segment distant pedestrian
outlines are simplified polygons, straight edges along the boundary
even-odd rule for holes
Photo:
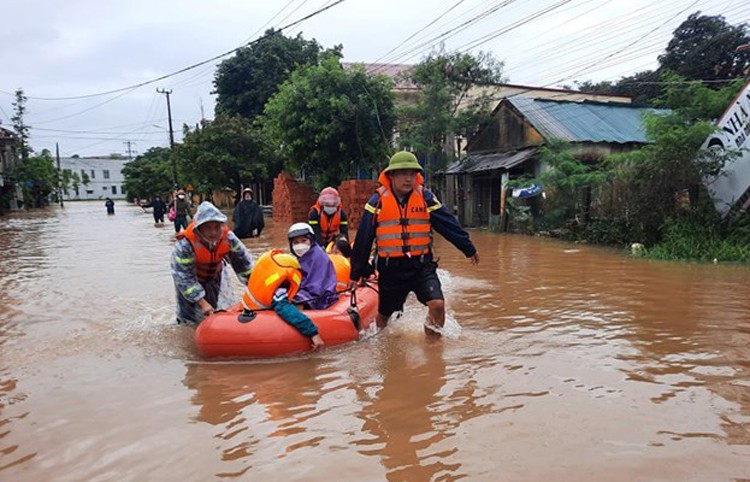
[[[190,214],[190,203],[186,196],[184,189],[179,189],[176,198],[173,203],[176,215],[174,222],[175,232],[178,233],[183,229],[187,229],[188,225],[188,217]]]
[[[105,203],[108,215],[113,215],[115,214],[115,210],[114,206],[115,204],[113,200],[108,197],[107,196]]]
[[[150,207],[153,208],[153,212],[154,222],[157,224],[164,224],[164,215],[167,211],[167,207],[161,196],[157,194],[150,203],[141,206],[144,208]]]
[[[242,193],[242,198],[235,207],[233,214],[233,232],[239,238],[259,237],[264,227],[264,221],[262,209],[253,198],[253,191],[249,188],[245,188]]]

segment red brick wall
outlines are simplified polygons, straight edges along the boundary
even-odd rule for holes
[[[337,188],[342,200],[342,208],[348,217],[348,221],[350,236],[353,239],[362,216],[365,204],[375,192],[378,185],[375,181],[367,180],[345,180]]]
[[[294,180],[288,172],[281,172],[274,181],[274,188],[272,196],[274,222],[286,225],[296,222],[303,222],[307,220],[309,209],[317,201],[317,195],[311,186]],[[353,238],[362,216],[365,204],[375,192],[378,183],[368,180],[345,180],[337,188],[342,200],[342,208],[346,213],[348,217],[350,236]]]
[[[309,209],[316,201],[317,197],[311,186],[297,181],[287,172],[282,171],[274,180],[274,187],[272,195],[273,215],[274,222],[284,225],[289,225],[296,222],[307,222]]]

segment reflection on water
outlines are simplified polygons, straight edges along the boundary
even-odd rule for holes
[[[439,237],[436,245],[449,313],[462,327],[440,341],[425,337],[422,327],[426,311],[411,297],[404,315],[384,332],[365,341],[301,357],[263,362],[204,362],[195,351],[190,329],[173,324],[173,288],[168,265],[175,234],[170,227],[154,228],[150,215],[119,202],[115,216],[106,216],[102,203],[71,203],[63,210],[12,214],[0,219],[0,426],[0,480],[273,480],[460,480],[733,480],[750,478],[750,307],[747,296],[750,269],[740,266],[681,264],[631,260],[614,250],[565,244],[550,240],[472,232],[483,261],[476,268]],[[270,222],[263,238],[245,241],[255,256],[272,247],[286,247],[285,228]]]
[[[402,341],[391,346],[385,356],[378,360],[377,370],[382,377],[369,383],[375,392],[372,398],[366,396],[366,390],[362,390],[362,411],[357,415],[364,420],[363,431],[368,437],[360,441],[354,441],[355,446],[361,445],[360,453],[379,457],[387,471],[387,480],[405,480],[410,477],[415,480],[432,480],[435,476],[456,471],[461,464],[445,465],[441,459],[453,451],[436,451],[436,446],[450,434],[438,427],[441,408],[439,393],[445,382],[445,364],[442,353],[442,343],[427,339],[424,346],[407,344]]]

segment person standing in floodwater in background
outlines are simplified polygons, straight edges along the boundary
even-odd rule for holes
[[[343,210],[340,196],[338,192],[335,188],[329,186],[322,190],[317,201],[310,209],[308,215],[308,224],[314,229],[316,243],[325,249],[338,235],[342,234],[348,238],[348,222],[346,213]]]
[[[183,229],[187,229],[188,225],[188,217],[190,214],[190,203],[186,196],[184,189],[179,189],[176,197],[174,201],[173,200],[176,213],[176,217],[174,221],[175,232],[178,233]]]
[[[141,206],[144,208],[150,207],[153,208],[153,216],[155,224],[164,224],[164,216],[167,210],[166,203],[162,199],[160,195],[156,194],[151,202]]]
[[[114,202],[111,198],[107,197],[105,203],[106,210],[108,215],[114,215],[115,213]]]
[[[245,188],[242,192],[242,198],[235,207],[232,218],[233,224],[233,231],[238,238],[247,238],[260,236],[264,226],[264,221],[262,209],[253,198],[253,191],[249,188]]]

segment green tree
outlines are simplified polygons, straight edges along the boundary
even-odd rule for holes
[[[639,150],[613,156],[607,159],[611,183],[609,188],[616,192],[609,204],[609,216],[620,219],[628,228],[628,242],[637,241],[653,244],[661,239],[661,228],[667,220],[677,215],[682,208],[676,201],[677,194],[688,192],[691,206],[697,207],[699,203],[700,184],[708,176],[715,175],[736,152],[721,152],[700,149],[706,139],[716,128],[711,120],[720,116],[723,111],[742,86],[742,81],[737,81],[728,87],[718,90],[713,90],[701,84],[675,84],[668,87],[660,103],[673,110],[667,115],[649,115],[645,120],[647,136],[651,142]]]
[[[183,143],[176,147],[176,156],[182,171],[189,182],[195,186],[198,192],[205,192],[230,187],[238,192],[243,184],[263,181],[278,173],[280,167],[269,154],[269,146],[261,129],[243,117],[219,115],[214,121],[202,121],[201,125],[194,130],[186,129]]]
[[[317,185],[337,185],[341,180],[357,175],[360,170],[368,171],[379,166],[386,160],[391,148],[392,131],[395,119],[391,80],[383,76],[370,76],[362,69],[344,70],[336,56],[329,56],[318,65],[305,67],[294,72],[291,77],[267,103],[265,128],[269,136],[279,148],[280,154],[289,169],[303,171],[314,178]]]
[[[71,187],[73,173],[69,169],[65,169],[60,173],[58,173],[60,181],[60,186],[62,189],[64,195],[69,195],[69,191]]]
[[[31,151],[28,141],[30,128],[25,122],[26,106],[27,98],[24,94],[23,90],[19,88],[15,92],[15,100],[12,104],[14,107],[14,114],[11,118],[14,130],[20,142],[20,149],[21,157],[23,161],[27,160]]]
[[[40,207],[45,206],[47,197],[55,188],[57,181],[57,171],[54,165],[54,160],[49,150],[44,149],[39,156],[30,156],[24,161],[17,164],[12,175],[21,186],[25,203],[27,206]]]
[[[152,147],[124,166],[122,171],[125,178],[124,186],[129,202],[135,197],[148,199],[155,194],[164,194],[170,192],[172,185],[171,163],[170,159],[171,149],[163,147]]]
[[[747,25],[743,24],[735,26],[728,24],[723,16],[705,16],[697,12],[690,15],[676,30],[664,53],[659,57],[660,69],[671,71],[690,80],[714,80],[733,79],[745,76],[750,64],[750,52],[735,53],[736,46],[750,43],[750,36]]]
[[[491,54],[481,52],[475,55],[466,53],[447,53],[441,48],[416,65],[408,76],[420,88],[416,104],[401,106],[399,113],[399,144],[403,147],[411,147],[439,161],[436,167],[442,167],[447,160],[445,156],[446,148],[453,149],[445,144],[455,134],[469,139],[488,118],[494,101],[489,95],[469,95],[471,89],[477,86],[495,84],[503,81],[502,72],[503,64],[495,59]]]
[[[72,188],[75,193],[77,199],[80,195],[80,186],[82,182],[81,177],[77,172],[72,172],[71,177],[71,182],[70,180],[71,186]]]
[[[215,93],[217,94],[216,113],[230,116],[240,115],[248,119],[253,119],[262,113],[267,100],[277,92],[280,85],[287,80],[293,71],[299,67],[317,63],[323,51],[322,47],[314,40],[305,40],[299,35],[293,38],[284,36],[281,32],[270,29],[256,42],[247,47],[239,49],[234,56],[221,62],[217,69],[214,80]],[[337,46],[331,51],[340,56],[341,47]]]
[[[616,82],[606,81],[595,83],[590,81],[574,82],[575,89],[582,92],[593,93],[607,93],[630,96],[634,104],[643,105],[648,105],[663,94],[664,88],[662,75],[661,71],[646,70],[622,78]]]

